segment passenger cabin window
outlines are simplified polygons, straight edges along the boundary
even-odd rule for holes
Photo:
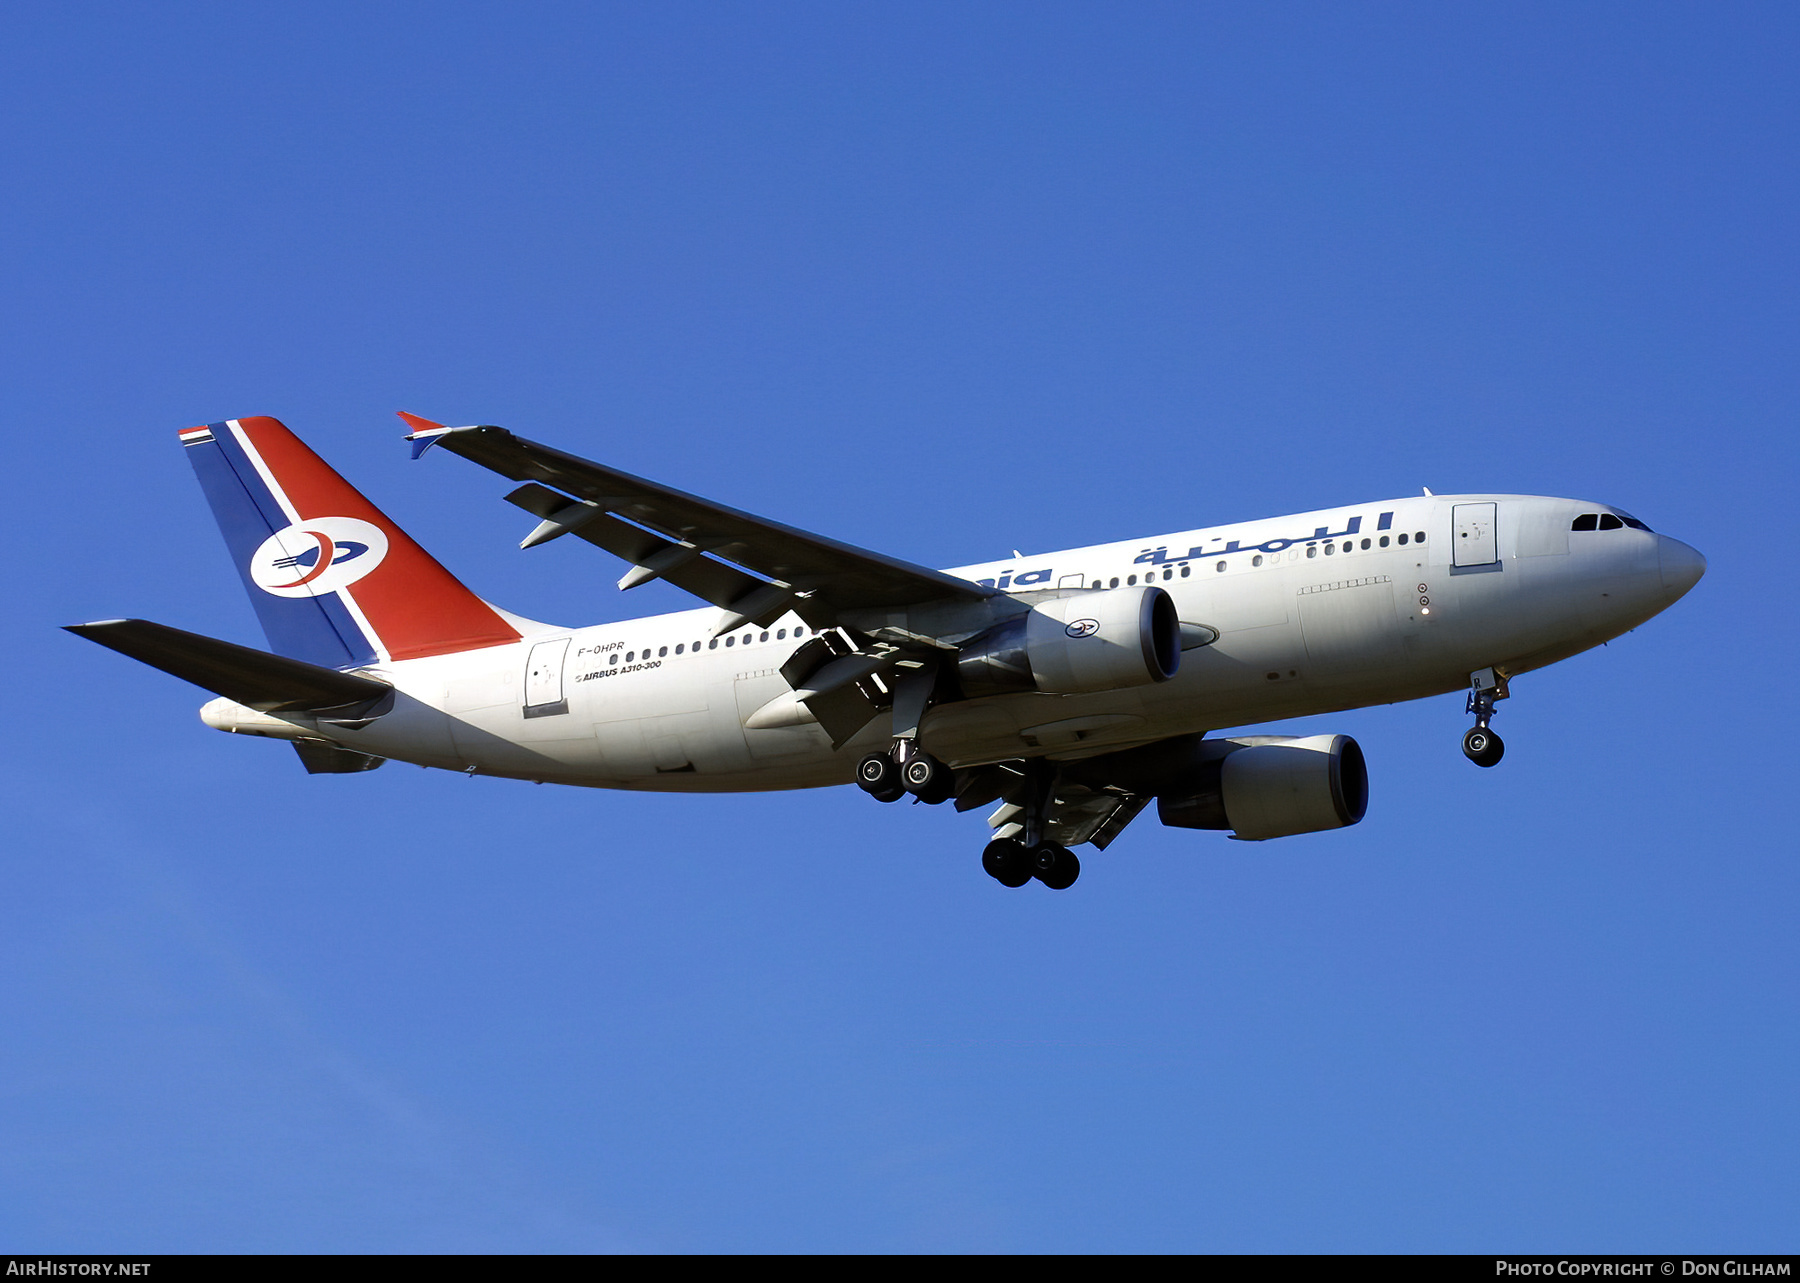
[[[1403,533],[1398,536],[1397,540],[1398,544],[1403,546],[1408,543],[1408,536]]]
[[[615,665],[620,662],[620,655],[615,650],[609,657],[609,664]]]
[[[666,657],[668,654],[668,646],[663,646],[658,649],[658,657]]]
[[[1390,540],[1389,536],[1383,535],[1379,537],[1379,546],[1384,548],[1389,546]]]
[[[1184,563],[1180,569],[1180,575],[1185,578],[1190,576],[1190,567]]]
[[[1260,567],[1263,563],[1263,557],[1259,554],[1252,557],[1252,563],[1253,567]]]
[[[1114,588],[1118,588],[1120,580],[1116,577],[1110,579],[1109,587]]]

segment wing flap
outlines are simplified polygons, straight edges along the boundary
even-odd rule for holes
[[[1142,796],[1059,784],[1053,794],[1044,823],[1044,839],[1071,848],[1088,842],[1104,850],[1147,805],[1150,799]],[[1024,833],[1024,808],[1016,787],[1003,795],[1006,799],[987,819],[997,838],[1018,838]],[[986,789],[970,789],[969,807],[986,804]],[[959,798],[958,809],[966,809]]]
[[[308,774],[358,773],[378,768],[388,759],[340,747],[328,741],[312,739],[293,740],[293,747]]]
[[[770,586],[768,582],[703,554],[698,547],[659,536],[597,507],[578,524],[565,525],[563,530],[630,563],[635,568],[653,567],[655,574],[627,574],[630,587],[659,577],[715,606],[732,612],[737,603]],[[533,483],[510,493],[506,499],[551,524],[569,508],[569,497]],[[762,623],[765,614],[770,622],[786,610],[786,600],[772,615],[765,610],[746,617]],[[691,548],[693,555],[677,559],[672,555]]]

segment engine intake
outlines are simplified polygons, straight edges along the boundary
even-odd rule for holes
[[[1158,797],[1158,814],[1163,825],[1202,829],[1230,829],[1238,839],[1254,841],[1349,826],[1362,820],[1368,803],[1368,778],[1365,757],[1354,739],[1344,735],[1318,735],[1298,738],[1263,736],[1212,742],[1206,747],[1222,755],[1201,762],[1184,783],[1186,792],[1162,792]]]
[[[967,642],[958,653],[957,672],[964,695],[971,697],[1025,691],[1064,694],[1093,693],[1169,681],[1178,669],[1182,647],[1181,623],[1170,595],[1159,587],[1143,586],[1080,593],[1039,603],[1026,613],[994,627]]]

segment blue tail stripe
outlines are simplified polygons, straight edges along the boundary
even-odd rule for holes
[[[282,598],[262,591],[249,576],[253,554],[270,535],[290,524],[285,512],[225,422],[210,425],[214,440],[185,448],[267,638],[274,652],[334,669],[373,663],[377,654],[336,592],[312,598]]]

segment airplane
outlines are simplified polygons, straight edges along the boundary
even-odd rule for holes
[[[1162,824],[1258,841],[1355,825],[1367,813],[1368,765],[1348,734],[1217,736],[1218,731],[1466,690],[1465,756],[1482,768],[1499,763],[1505,746],[1489,725],[1513,678],[1594,647],[1641,624],[1687,593],[1706,571],[1702,554],[1611,504],[1507,494],[1431,494],[934,570],[733,509],[485,425],[452,427],[403,412],[414,459],[440,448],[519,483],[505,498],[539,520],[521,548],[571,535],[624,561],[621,591],[660,579],[699,598],[699,609],[573,629],[524,619],[476,596],[275,418],[223,420],[179,433],[274,653],[141,620],[100,620],[67,630],[213,692],[200,718],[221,731],[290,741],[310,774],[360,773],[391,759],[465,773],[622,790],[733,792],[856,784],[877,800],[994,808],[981,865],[1002,885],[1067,889],[1079,875],[1078,845],[1103,850],[1153,801]]]

